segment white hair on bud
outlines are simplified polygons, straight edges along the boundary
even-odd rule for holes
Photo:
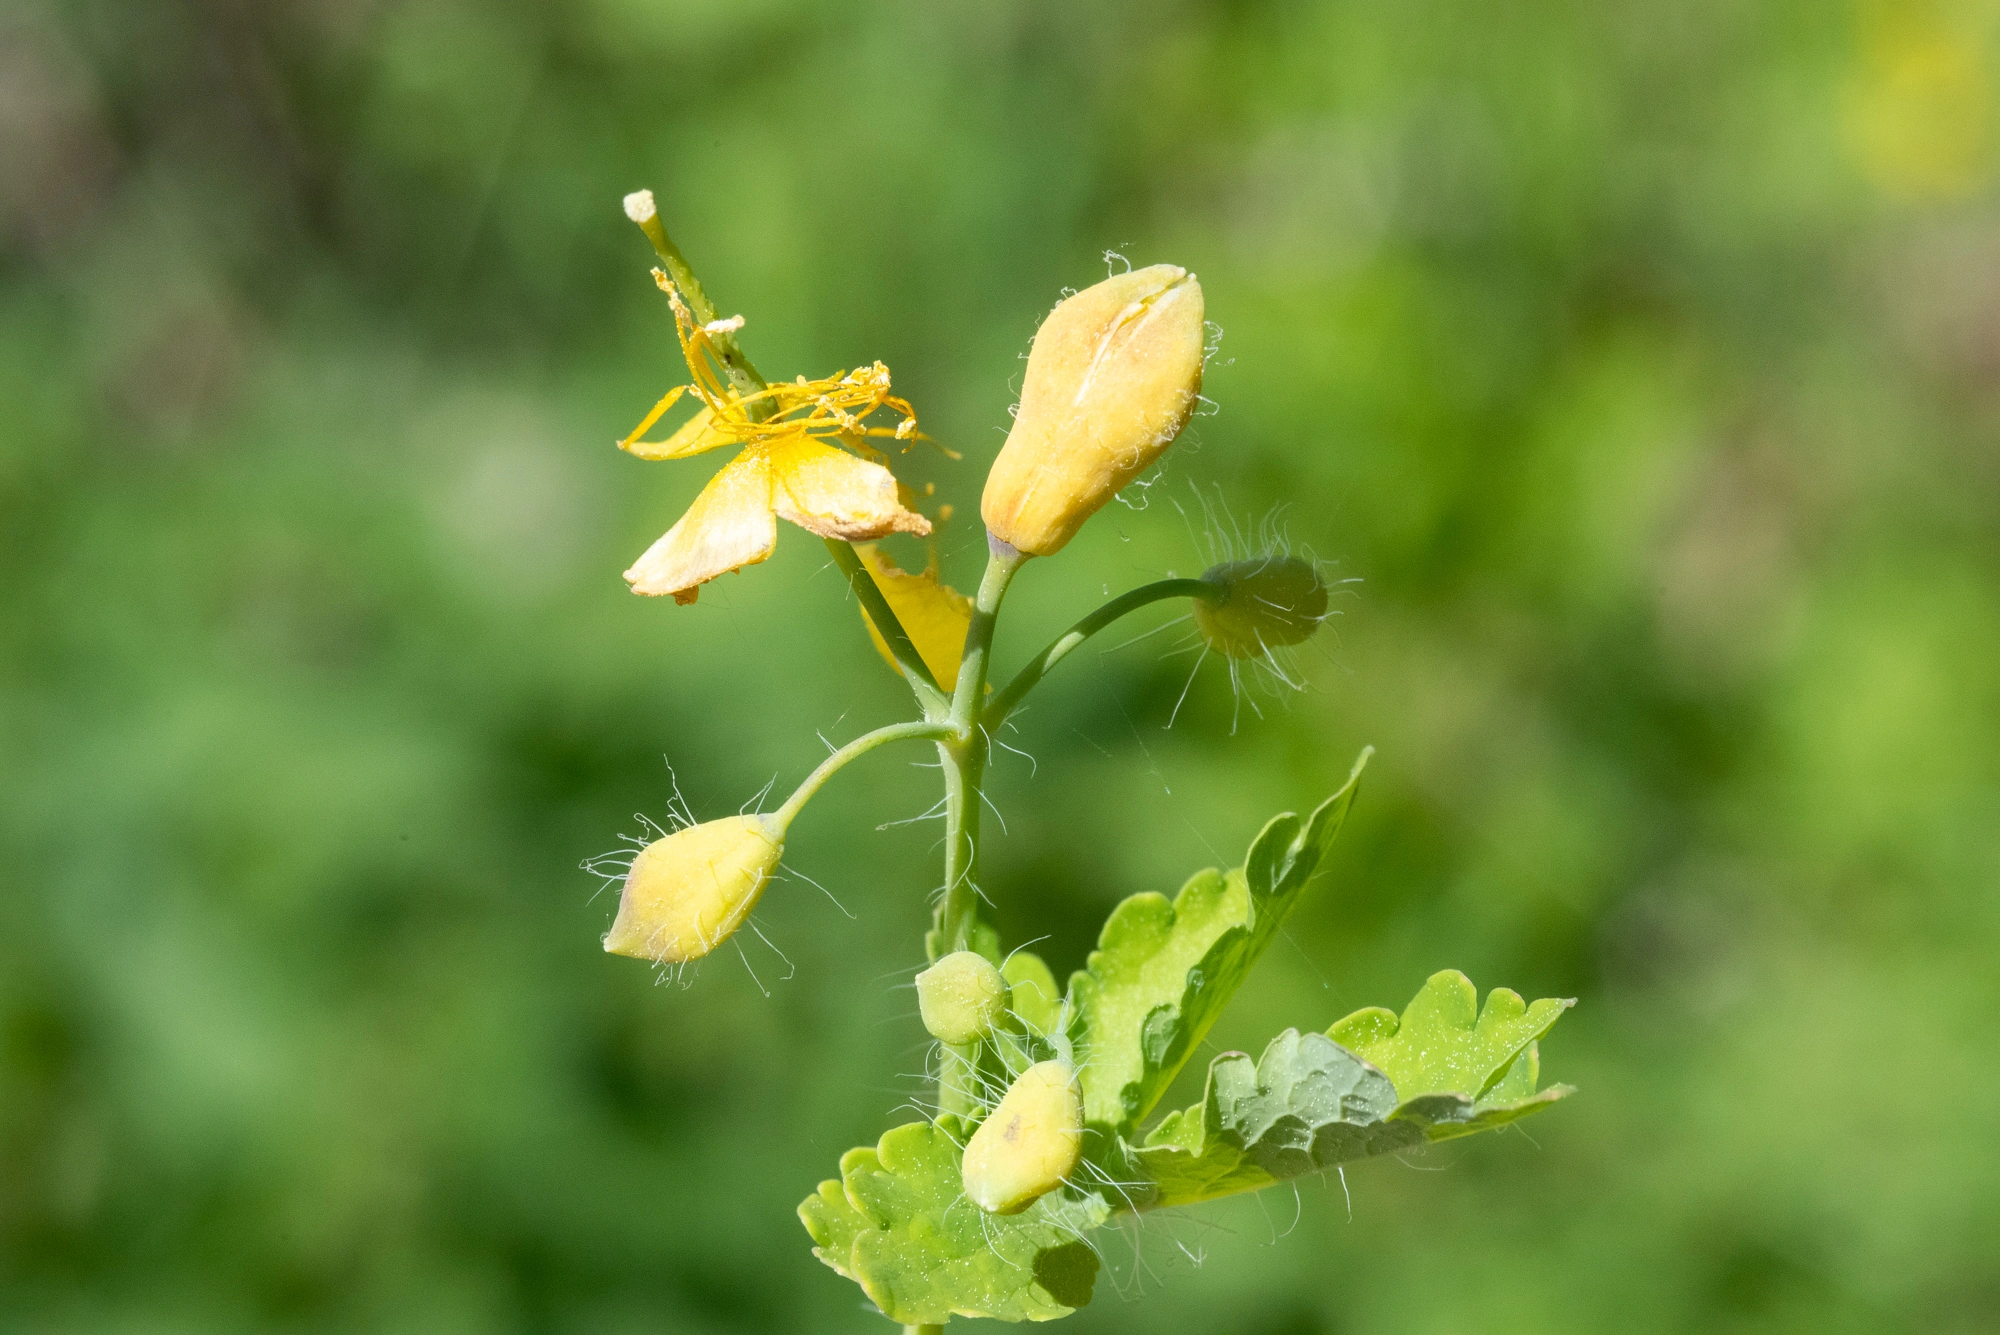
[[[657,207],[653,193],[648,189],[642,189],[626,195],[623,200],[623,210],[632,222],[642,224],[657,217]]]

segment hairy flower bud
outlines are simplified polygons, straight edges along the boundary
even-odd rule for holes
[[[962,1181],[968,1197],[983,1210],[995,1214],[1016,1214],[1062,1183],[1080,1162],[1084,1110],[1071,1065],[1054,1059],[1034,1065],[1017,1077],[996,1108],[968,1140],[962,1162]]]
[[[1111,278],[1062,301],[1044,321],[1031,347],[1016,420],[986,482],[981,513],[991,534],[1023,553],[1046,556],[1060,550],[1092,514],[1157,458],[1177,436],[1195,406],[1202,374],[1204,337],[1202,290],[1193,275],[1173,265],[1157,265]]]
[[[1301,558],[1276,554],[1220,564],[1207,570],[1201,578],[1218,592],[1192,599],[1192,614],[1197,630],[1210,648],[1232,658],[1255,658],[1272,648],[1297,644],[1309,639],[1325,618],[1328,600],[1327,588],[1315,564]]]
[[[702,957],[731,936],[742,924],[756,904],[782,854],[784,827],[771,815],[729,817],[692,826],[649,844],[634,858],[624,883],[618,911],[603,946],[609,952],[666,963],[677,963]]]
[[[922,1021],[931,1035],[948,1044],[966,1044],[984,1038],[1007,1007],[1008,985],[996,967],[984,957],[973,951],[958,951],[943,958],[915,978]]]

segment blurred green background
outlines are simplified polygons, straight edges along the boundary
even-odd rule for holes
[[[598,949],[613,903],[578,866],[684,795],[714,817],[908,706],[809,534],[685,608],[630,597],[618,574],[691,500],[712,463],[640,464],[610,446],[678,375],[668,313],[618,199],[643,184],[767,371],[819,373],[880,356],[960,463],[912,453],[905,472],[960,507],[938,553],[961,587],[981,561],[975,502],[1039,316],[1121,254],[1196,269],[1223,337],[1201,417],[1135,508],[1113,507],[1019,582],[1002,631],[1006,667],[1110,591],[1206,563],[1201,497],[1247,526],[1268,515],[1352,580],[1294,698],[1236,697],[1212,658],[1191,685],[1171,634],[1062,667],[999,758],[987,877],[1005,936],[1073,969],[1114,901],[1239,856],[1263,818],[1330,792],[1364,743],[1380,750],[1328,878],[1214,1036],[1226,1048],[1407,996],[1435,968],[1581,1003],[1544,1046],[1544,1071],[1583,1093],[1518,1133],[1355,1169],[1338,1182],[1219,1205],[1106,1239],[1107,1272],[1075,1332],[1976,1331],[2000,1308],[2000,898],[2000,144],[1995,3],[1680,0],[1144,4],[537,0],[9,1],[0,26],[0,1329],[26,1331],[702,1332],[887,1330],[810,1251],[793,1207],[921,1087],[912,992],[937,830],[919,823],[937,776],[891,751],[844,773],[793,829],[795,879],[768,895],[746,958],[722,951],[682,990]]]

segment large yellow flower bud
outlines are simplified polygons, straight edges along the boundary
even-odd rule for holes
[[[1072,1066],[1054,1059],[1030,1067],[1015,1080],[1004,1097],[967,1143],[962,1162],[962,1181],[968,1197],[988,1214],[1018,1214],[1060,1184],[1077,1167],[1082,1151],[1083,1107]]]
[[[1157,265],[1108,279],[1061,302],[1042,324],[1030,352],[1016,420],[986,482],[981,513],[991,534],[1025,554],[1048,555],[1060,550],[1091,515],[1158,457],[1177,436],[1195,406],[1201,380],[1204,340],[1202,291],[1194,276],[1173,265]]]
[[[603,943],[606,951],[666,963],[677,963],[702,957],[731,936],[753,910],[782,854],[784,826],[771,814],[725,818],[692,826],[649,844],[635,858],[627,874],[615,920]]]

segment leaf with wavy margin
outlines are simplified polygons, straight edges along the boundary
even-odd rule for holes
[[[1525,1055],[1531,1068],[1538,1069],[1538,1059],[1529,1053],[1535,1043],[1575,1001],[1571,999],[1541,999],[1529,1005],[1513,990],[1498,987],[1489,992],[1483,1010],[1479,1007],[1477,990],[1463,972],[1447,970],[1432,975],[1400,1016],[1382,1007],[1369,1007],[1345,1017],[1330,1028],[1327,1035],[1380,1068],[1392,1079],[1403,1102],[1434,1094],[1457,1094],[1474,1101],[1499,1101],[1521,1096],[1515,1067]],[[1516,1082],[1504,1095],[1485,1100],[1512,1075]],[[1525,1093],[1532,1093],[1535,1070],[1530,1069]]]
[[[1192,876],[1172,902],[1153,892],[1132,896],[1114,908],[1084,969],[1071,976],[1069,998],[1081,1023],[1076,1054],[1087,1122],[1126,1135],[1150,1112],[1283,923],[1323,859],[1353,801],[1371,749],[1361,752],[1345,785],[1305,819],[1289,813],[1273,818],[1252,843],[1243,867],[1224,874],[1212,869]]]
[[[1100,1262],[1083,1236],[1109,1216],[1109,1208],[1097,1197],[1064,1190],[1051,1193],[1017,1216],[988,1216],[965,1197],[961,1180],[962,1143],[972,1127],[956,1118],[942,1116],[937,1123],[908,1124],[887,1132],[874,1148],[851,1149],[841,1160],[842,1178],[825,1182],[798,1209],[821,1260],[857,1283],[889,1319],[908,1325],[941,1324],[955,1314],[1011,1321],[1056,1319],[1089,1302]]]
[[[1203,1103],[1166,1116],[1138,1149],[1102,1139],[1095,1144],[1104,1171],[1122,1184],[1114,1199],[1121,1207],[1143,1209],[1186,1204],[1260,1188],[1356,1160],[1495,1128],[1540,1111],[1573,1091],[1564,1085],[1537,1092],[1539,1058],[1537,1042],[1572,1002],[1546,999],[1528,1007],[1508,989],[1494,989],[1482,1014],[1475,1011],[1476,991],[1464,975],[1451,970],[1433,976],[1401,1016],[1373,1007],[1337,1023],[1328,1035],[1284,1031],[1254,1065],[1244,1053],[1223,1054],[1212,1063]],[[1345,1036],[1360,1039],[1354,1048],[1335,1041]],[[1410,1094],[1392,1078],[1400,1073]],[[1480,1094],[1449,1088],[1458,1083]]]

